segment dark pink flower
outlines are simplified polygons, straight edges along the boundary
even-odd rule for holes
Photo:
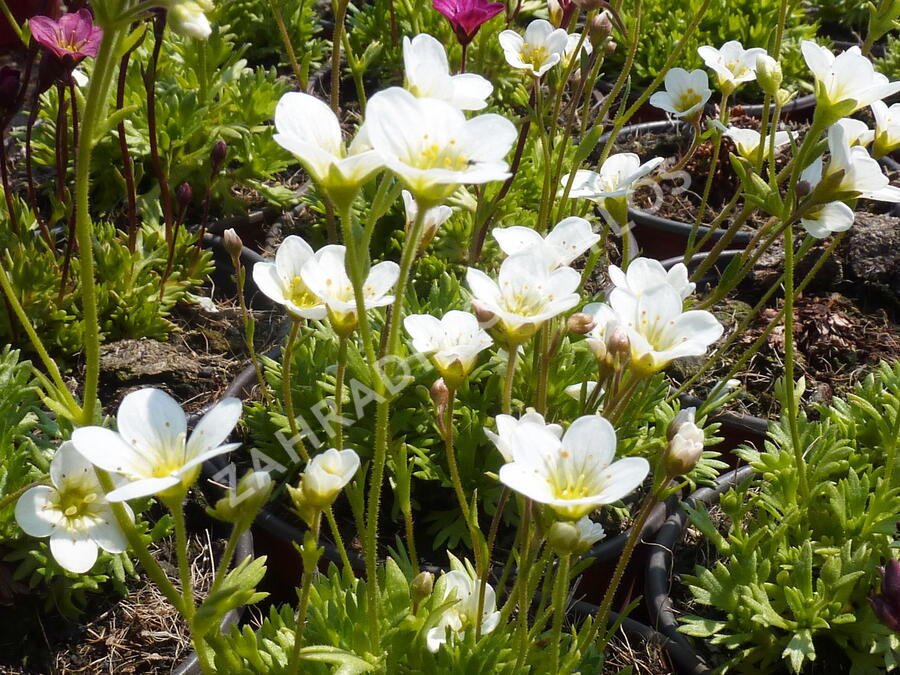
[[[871,594],[869,599],[876,617],[885,625],[893,631],[900,632],[900,561],[890,560],[885,568],[878,568],[882,577],[881,594]]]
[[[45,16],[36,16],[29,20],[29,25],[33,39],[51,53],[66,66],[72,68],[85,58],[96,56],[104,32],[99,26],[95,26],[90,11],[82,8],[78,12],[64,15],[58,21]]]
[[[433,0],[433,7],[447,18],[456,34],[458,41],[463,45],[467,45],[472,41],[480,26],[504,10],[505,4],[486,0]]]

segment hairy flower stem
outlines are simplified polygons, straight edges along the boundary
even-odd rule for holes
[[[504,414],[512,414],[512,390],[515,377],[516,363],[518,351],[518,346],[508,345],[508,358],[503,390],[502,409]]]
[[[483,554],[483,538],[479,536],[479,527],[464,492],[455,453],[454,442],[454,433],[453,418],[456,393],[455,388],[449,388],[448,401],[444,413],[443,434],[448,465],[454,490],[461,509],[465,523],[468,529],[475,559],[476,567],[479,576],[486,574],[486,566]]]
[[[235,526],[233,526],[225,548],[216,570],[213,582],[206,597],[212,596],[220,587],[227,573],[229,568],[240,538],[246,530],[246,528],[240,529]],[[235,561],[235,563],[239,563],[243,561]]]
[[[798,421],[798,403],[795,391],[794,368],[795,353],[794,346],[794,244],[792,227],[788,226],[784,232],[785,297],[784,302],[785,355],[784,376],[788,422],[797,470],[800,496],[808,504],[810,493],[803,450],[801,443]]]
[[[341,51],[342,38],[349,0],[333,0],[334,20],[334,29],[332,41],[332,48],[330,94],[330,102],[332,110],[340,120],[340,103]]]
[[[167,173],[164,169],[159,151],[157,128],[156,91],[157,67],[162,46],[166,20],[166,12],[160,12],[154,20],[154,43],[149,62],[144,77],[144,83],[147,101],[147,116],[149,145],[152,167],[160,188],[160,196],[165,226],[165,233],[166,241],[170,242],[174,235],[174,215]]]
[[[104,32],[94,66],[87,94],[75,163],[75,189],[74,193],[76,238],[79,251],[80,279],[84,336],[85,370],[82,413],[78,422],[82,425],[93,424],[97,396],[99,375],[99,353],[100,339],[92,240],[92,223],[89,209],[90,169],[97,125],[105,115],[119,46],[126,31],[116,27],[110,27]]]
[[[697,234],[702,226],[713,184],[717,171],[723,135],[719,132],[715,137],[707,175],[701,199],[694,222],[689,233],[684,260],[684,264],[689,264],[694,251],[694,244]],[[727,125],[728,119],[728,94],[723,94],[720,106],[719,122]],[[762,140],[761,145],[766,144]]]
[[[249,358],[255,370],[259,389],[267,405],[271,405],[272,397],[266,384],[262,367],[259,361],[255,346],[255,319],[251,314],[247,305],[244,293],[246,281],[246,269],[241,263],[239,256],[234,256],[232,260],[235,267],[235,273],[237,292],[244,330],[245,343],[247,347]]]
[[[302,641],[311,592],[312,580],[316,570],[314,565],[307,565],[315,556],[307,554],[306,547],[311,544],[318,546],[319,534],[321,519],[321,512],[317,512],[313,517],[309,535],[305,540],[303,558],[304,567],[295,625],[294,643],[290,660],[286,672],[290,675],[295,675],[299,672],[300,654],[302,646]]]
[[[301,320],[294,318],[292,322],[291,330],[284,349],[282,365],[282,395],[284,407],[292,437],[291,442],[296,444],[304,461],[309,462],[310,456],[300,435],[294,411],[292,389],[291,375],[293,356],[293,352],[299,331]]]
[[[349,559],[344,542],[333,513],[333,509],[330,505],[325,511],[326,518],[341,559],[344,575],[352,577],[352,566]]]
[[[532,500],[527,498],[524,501],[524,509],[521,523],[522,537],[521,555],[519,561],[518,572],[513,591],[518,587],[518,613],[515,630],[518,652],[516,666],[513,672],[520,672],[521,667],[525,662],[529,648],[528,635],[529,610],[531,603],[531,598],[528,592],[528,579],[531,566],[531,520]]]
[[[297,60],[287,28],[282,14],[278,5],[279,0],[269,0],[269,4],[273,14],[279,33],[282,42],[289,59],[290,64],[301,91],[306,89],[308,82]]]
[[[582,655],[587,648],[596,638],[600,630],[605,628],[616,592],[633,553],[640,539],[642,531],[647,519],[657,502],[657,496],[655,491],[648,494],[632,527],[607,589],[590,630],[586,634],[586,639],[579,643],[578,650]],[[604,643],[599,650],[604,651],[605,645]]]
[[[553,588],[552,600],[553,608],[553,622],[551,640],[552,658],[553,668],[552,673],[558,673],[560,669],[560,652],[563,621],[565,614],[569,585],[569,574],[571,555],[567,554],[560,557]]]
[[[123,119],[117,126],[117,133],[126,188],[128,223],[128,242],[129,252],[136,252],[137,232],[138,227],[137,220],[137,204],[136,187],[133,164],[127,141],[125,123]],[[126,91],[128,66],[132,52],[136,49],[138,45],[134,47],[123,55],[120,62],[116,96],[116,111],[124,109]]]
[[[478,610],[476,616],[476,639],[480,639],[483,614],[484,602],[493,552],[503,512],[508,501],[510,492],[508,487],[503,484],[490,527],[486,545],[486,564],[484,569],[480,575],[480,584],[478,602]]]
[[[339,340],[336,377],[335,382],[335,416],[338,421],[336,425],[335,438],[335,447],[339,450],[343,450],[343,424],[340,423],[342,413],[343,403],[343,390],[345,377],[347,356],[347,348],[348,338],[340,335]]]

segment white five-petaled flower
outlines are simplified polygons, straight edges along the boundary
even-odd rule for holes
[[[207,39],[211,33],[212,29],[206,13],[214,11],[213,3],[209,0],[166,0],[163,4],[168,10],[168,21],[173,30],[181,34],[199,39]]]
[[[638,155],[631,153],[619,153],[609,156],[597,172],[586,170],[576,171],[569,198],[585,198],[596,202],[622,224],[627,221],[627,199],[636,189],[640,180],[659,166],[665,159],[661,157],[655,157],[642,164]],[[570,180],[568,174],[560,180],[563,190]]]
[[[587,305],[583,311],[596,317],[598,332],[603,321],[608,332],[611,326],[619,326],[626,331],[629,341],[633,367],[648,374],[665,368],[673,359],[704,354],[710,345],[720,338],[724,331],[723,325],[710,313],[704,310],[683,311],[683,299],[681,293],[669,284],[661,284],[636,295],[626,289],[616,288],[610,294],[608,308],[601,303]]]
[[[416,199],[419,206],[429,208],[441,202],[461,184],[479,184],[506,179],[509,175],[505,159],[517,136],[516,128],[510,121],[496,114],[483,114],[467,120],[461,111],[450,104],[436,99],[415,97],[404,89],[393,87],[375,94],[367,105],[365,126],[369,140],[391,171],[395,173]]]
[[[290,92],[282,96],[276,107],[275,116],[276,133],[273,140],[296,156],[314,181],[318,184],[340,205],[348,203],[364,183],[384,165],[377,152],[369,147],[365,132],[361,130],[349,147],[344,145],[339,121],[328,105],[313,96],[298,92]]]
[[[705,432],[695,424],[695,408],[687,408],[680,411],[673,421],[669,428],[670,439],[665,456],[665,467],[670,476],[679,476],[687,474],[695,467],[702,455],[705,442]]]
[[[51,554],[64,569],[76,573],[84,573],[91,569],[98,558],[98,547],[111,553],[121,553],[127,549],[126,538],[119,528],[91,464],[67,441],[60,446],[50,463],[50,479],[53,486],[43,485],[30,488],[18,499],[15,510],[15,519],[26,534],[40,538],[48,537]]]
[[[497,429],[496,433],[485,427],[483,429],[485,434],[501,454],[505,462],[513,462],[513,434],[518,427],[523,424],[535,424],[542,427],[546,427],[548,431],[558,438],[562,438],[563,428],[557,424],[546,424],[544,417],[532,408],[528,408],[525,413],[519,419],[507,414],[499,414],[494,418]]]
[[[568,67],[573,57],[581,60],[581,55],[590,56],[593,50],[593,47],[589,39],[585,39],[582,43],[581,49],[576,57],[576,50],[582,37],[581,33],[573,33],[568,35],[565,49],[562,58],[562,65]]]
[[[481,328],[476,317],[469,313],[451,309],[440,319],[428,314],[413,314],[404,318],[404,326],[412,338],[413,350],[430,356],[436,368],[449,386],[458,387],[466,378],[474,366],[480,352],[490,346],[493,342],[489,335]]]
[[[605,538],[606,534],[602,524],[593,522],[588,516],[584,516],[575,523],[580,540],[580,548],[584,550],[588,549],[601,540]]]
[[[871,103],[871,109],[875,118],[875,125],[873,154],[875,158],[880,158],[900,148],[900,103],[895,103],[889,107],[881,100]]]
[[[473,302],[482,310],[492,313],[495,321],[493,328],[498,329],[508,346],[514,347],[523,343],[533,335],[544,322],[573,307],[578,303],[579,297],[576,291],[580,282],[580,274],[568,266],[550,270],[543,252],[529,250],[506,258],[501,265],[497,283],[476,268],[468,268],[467,282],[474,296]]]
[[[758,56],[766,54],[766,50],[761,48],[754,48],[744,49],[740,41],[728,41],[719,49],[706,45],[698,48],[698,53],[708,67],[715,72],[720,90],[725,94],[731,94],[739,84],[751,81],[756,78],[756,67]]]
[[[420,250],[425,248],[433,238],[440,227],[452,216],[453,212],[451,207],[444,205],[438,205],[427,210],[424,215],[422,234],[419,246]],[[407,228],[411,227],[415,221],[418,213],[418,207],[414,198],[410,192],[403,189],[401,194],[405,209]]]
[[[314,257],[303,266],[301,272],[302,280],[309,290],[323,301],[327,309],[327,315],[333,329],[339,335],[346,337],[355,329],[358,321],[357,308],[353,285],[347,273],[345,264],[346,248],[341,245],[327,245],[318,250]],[[372,266],[362,288],[366,310],[393,304],[394,296],[388,294],[399,278],[399,266],[391,261],[385,261]]]
[[[677,291],[682,299],[687,299],[693,292],[697,284],[690,282],[687,267],[682,263],[678,263],[672,266],[670,270],[666,270],[659,260],[642,257],[638,257],[631,261],[625,271],[615,265],[609,265],[608,274],[615,287],[625,291],[636,297],[651,289],[661,285],[669,285]]]
[[[588,415],[575,420],[561,438],[537,424],[522,424],[513,432],[512,443],[513,461],[501,467],[499,475],[501,481],[510,488],[537,502],[547,505],[561,517],[571,520],[579,520],[601,505],[616,502],[639,486],[651,468],[646,458],[630,457],[613,462],[616,446],[616,436],[611,423],[597,415]]]
[[[462,110],[479,110],[487,106],[487,100],[493,90],[493,85],[482,76],[470,72],[451,76],[445,47],[438,40],[428,34],[422,33],[411,39],[407,36],[403,36],[403,53],[406,88],[417,97],[441,99]]]
[[[535,19],[527,27],[523,37],[513,30],[505,30],[500,33],[499,40],[508,63],[515,68],[528,71],[535,77],[540,77],[561,61],[567,49],[569,37],[563,28],[554,28],[551,23],[543,19]]]
[[[435,653],[446,643],[448,634],[457,635],[464,633],[467,629],[475,627],[477,623],[481,582],[468,560],[464,564],[449,552],[451,571],[443,574],[435,583],[433,594],[437,606],[455,601],[443,611],[436,626],[426,632],[426,646],[430,652]],[[500,618],[500,612],[496,610],[496,598],[494,590],[490,585],[486,585],[484,595],[481,616],[481,634],[490,633],[498,626]]]
[[[862,54],[858,46],[854,46],[838,55],[812,41],[804,40],[801,44],[801,50],[808,66],[814,75],[817,103],[829,107],[845,104],[839,112],[844,116],[900,91],[900,82],[889,82],[888,78],[875,70],[871,61]]]
[[[725,131],[724,135],[732,139],[740,156],[749,160],[756,160],[758,157],[761,140],[759,131],[731,126],[729,126]],[[774,139],[774,147],[778,148],[790,142],[790,134],[786,131],[776,131]],[[763,145],[763,157],[768,156],[770,150],[771,136],[767,134],[765,142]]]
[[[546,237],[542,237],[538,232],[531,228],[522,226],[513,226],[505,228],[496,228],[491,232],[505,255],[513,255],[532,249],[543,251],[552,269],[568,265],[598,242],[602,236],[595,234],[588,220],[573,216],[560,221]]]
[[[864,147],[849,145],[844,127],[836,124],[828,129],[828,146],[830,154],[830,160],[823,174],[821,157],[816,159],[802,174],[803,179],[816,186],[820,178],[830,176],[842,170],[843,176],[835,189],[838,199],[847,199],[860,197],[879,201],[900,202],[900,188],[890,185],[890,180],[882,171],[877,161],[873,159]]]
[[[226,398],[205,414],[188,438],[185,413],[175,400],[161,389],[146,388],[128,394],[121,402],[117,415],[117,432],[98,426],[81,427],[73,431],[72,440],[79,453],[100,469],[124,476],[124,483],[105,496],[108,501],[123,501],[150,495],[181,496],[197,478],[203,462],[239,447],[239,443],[223,444],[241,417],[242,404],[238,398]]]
[[[324,508],[331,505],[335,500],[340,492],[352,479],[360,465],[360,459],[356,452],[351,449],[339,450],[332,448],[311,458],[301,479],[302,492],[306,503],[317,508]]]
[[[865,147],[872,143],[875,137],[875,132],[869,128],[865,122],[852,118],[841,118],[834,124],[843,128],[848,145],[852,147],[858,145]],[[877,103],[884,104],[879,101],[872,104],[873,112]]]
[[[706,72],[700,69],[689,72],[681,68],[672,68],[665,76],[665,91],[655,92],[649,99],[650,104],[669,112],[676,117],[691,120],[699,119],[704,107],[712,94]]]
[[[284,239],[277,250],[274,262],[259,262],[254,265],[252,271],[253,279],[260,291],[275,302],[284,306],[286,310],[296,318],[304,318],[317,320],[325,318],[327,312],[323,300],[308,288],[302,277],[301,272],[303,268],[315,255],[308,243],[299,236],[291,235]]]

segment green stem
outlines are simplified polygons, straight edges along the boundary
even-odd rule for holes
[[[550,348],[550,323],[548,320],[542,327],[538,344],[539,362],[537,383],[536,410],[542,414],[546,414],[547,410],[548,386],[550,363],[551,359]]]
[[[694,244],[696,236],[703,221],[716,172],[721,145],[722,134],[716,134],[704,189],[695,220],[689,234],[684,260],[685,264],[689,263],[694,251]],[[727,124],[728,114],[727,104],[728,95],[723,93],[720,110],[720,121]]]
[[[296,57],[288,31],[278,4],[278,0],[269,0],[269,4],[271,8],[283,45],[287,53],[291,67],[297,80],[301,90],[305,90],[308,85]]]
[[[409,231],[409,237],[405,242],[401,257],[399,275],[395,290],[395,300],[392,308],[386,354],[393,355],[397,353],[399,345],[400,327],[402,325],[403,311],[407,285],[411,269],[416,256],[424,227],[424,220],[427,209],[425,204],[417,203],[417,212],[416,217]]]
[[[305,624],[309,603],[313,578],[316,568],[308,569],[304,558],[304,566],[299,603],[296,616],[294,640],[291,657],[287,670],[288,675],[296,675],[299,671],[300,655]],[[313,517],[311,529],[311,542],[318,545],[321,516],[321,511]]]
[[[193,592],[193,586],[189,562],[187,557],[188,545],[182,498],[162,499],[172,514],[176,541],[176,555],[181,588],[182,601],[184,606],[184,614],[189,623],[192,621],[196,608]]]
[[[125,31],[118,27],[111,27],[104,31],[90,80],[80,132],[75,165],[75,228],[79,254],[83,336],[85,360],[84,390],[80,424],[85,426],[93,423],[98,390],[100,337],[92,237],[92,223],[89,209],[91,161],[97,124],[104,118],[120,44]]]
[[[300,319],[293,318],[291,329],[283,354],[282,375],[282,394],[284,407],[292,437],[292,443],[296,438],[296,444],[304,461],[308,462],[311,458],[300,436],[294,410],[293,401],[291,375],[293,352],[301,323]]]
[[[271,396],[265,381],[263,370],[257,355],[254,342],[255,330],[255,320],[251,315],[244,296],[246,276],[246,269],[240,263],[240,257],[235,257],[237,283],[238,287],[238,296],[244,328],[245,340],[250,360],[255,370],[260,391],[267,405],[271,405]]]
[[[344,542],[333,513],[333,509],[330,505],[325,511],[327,521],[339,553],[345,574],[352,574],[352,566],[349,560]]]
[[[331,80],[330,101],[332,110],[336,116],[340,119],[340,86],[341,70],[340,66],[342,37],[347,8],[349,0],[335,0],[334,9],[334,29],[332,41]]]
[[[502,410],[504,414],[512,414],[512,394],[513,384],[515,377],[516,362],[518,349],[518,345],[508,345],[508,358],[504,384],[502,404]]]
[[[478,529],[478,523],[473,521],[470,506],[464,492],[454,449],[454,433],[453,418],[456,393],[455,389],[449,387],[448,400],[444,413],[443,432],[448,465],[451,477],[451,481],[458,501],[463,513],[463,517],[469,533],[476,561],[477,569],[480,575],[485,568],[481,560],[481,551],[480,540],[476,537]]]
[[[795,394],[794,367],[794,255],[793,228],[789,226],[784,230],[785,298],[784,302],[785,352],[784,377],[786,397],[788,422],[798,475],[800,493],[805,503],[809,503],[810,490],[807,478],[805,461],[801,444],[798,420],[798,404]]]
[[[46,481],[35,481],[24,486],[7,495],[4,495],[0,500],[0,512],[7,508],[10,504],[16,501],[27,491],[32,488],[40,486],[47,486],[51,484]]]
[[[529,610],[531,603],[531,598],[528,592],[528,578],[531,565],[531,537],[530,533],[532,501],[526,497],[524,501],[524,510],[521,525],[523,537],[517,577],[514,585],[518,585],[518,613],[515,630],[518,644],[518,653],[515,672],[521,672],[521,667],[525,662],[529,648],[528,635]]]
[[[335,389],[335,415],[338,420],[336,432],[335,445],[336,449],[343,450],[343,426],[340,422],[342,414],[343,402],[343,388],[345,376],[347,355],[347,337],[340,336],[339,339],[339,345]]]
[[[571,555],[567,554],[560,557],[553,590],[553,623],[551,640],[552,658],[553,668],[552,673],[559,673],[560,667],[560,656],[562,628],[566,607],[566,600],[568,595],[569,581],[569,571]]]
[[[502,515],[506,505],[510,493],[509,488],[503,485],[493,518],[490,526],[486,549],[486,563],[481,573],[480,585],[478,603],[478,610],[476,616],[476,639],[480,639],[484,605],[488,576],[490,569],[490,565]]]
[[[241,536],[246,530],[233,526],[224,551],[217,567],[213,582],[209,591],[208,596],[212,596],[220,587],[228,571],[235,553],[236,548]],[[237,563],[243,561],[234,561]]]

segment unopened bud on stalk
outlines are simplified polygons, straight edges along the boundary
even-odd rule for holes
[[[757,57],[756,66],[756,75],[761,88],[765,93],[772,96],[776,96],[780,88],[783,78],[783,74],[780,64],[773,58],[767,54],[761,54]]]
[[[413,608],[416,608],[423,601],[432,595],[434,580],[434,576],[431,572],[423,571],[414,578],[410,584],[410,592]]]
[[[608,12],[604,11],[590,20],[588,24],[588,35],[591,43],[595,48],[602,44],[605,40],[609,38],[612,33],[613,25]]]
[[[176,191],[176,197],[180,206],[185,209],[189,205],[193,198],[193,192],[190,184],[186,183],[180,184]]]
[[[604,47],[604,49],[607,54],[611,54],[615,52],[618,46],[615,41],[610,40]]]
[[[559,521],[554,523],[550,528],[547,537],[548,542],[554,552],[561,556],[572,554],[579,550],[581,542],[581,537],[578,528],[575,523],[567,521]]]
[[[613,357],[618,356],[626,356],[630,354],[630,340],[626,331],[620,326],[616,326],[609,335],[606,346],[608,351]]]
[[[211,152],[211,173],[214,175],[218,173],[227,157],[228,147],[225,141],[220,140],[215,143]]]
[[[800,180],[795,186],[795,193],[798,198],[803,198],[809,195],[812,189],[812,186],[810,182],[806,180]]]
[[[687,423],[694,424],[696,412],[696,407],[689,407],[679,411],[667,428],[667,439],[671,441],[678,433],[682,425]]]
[[[236,269],[238,267],[241,253],[243,248],[243,242],[239,236],[233,228],[228,228],[223,234],[223,244],[226,251],[230,256],[235,265]]]
[[[434,382],[430,389],[430,396],[433,403],[439,410],[443,410],[449,402],[450,392],[443,378],[440,378]]]
[[[605,361],[608,354],[607,346],[603,341],[595,338],[588,338],[587,343],[592,352],[597,360],[597,361],[601,362]]]
[[[273,488],[273,482],[269,473],[264,471],[250,471],[239,481],[235,491],[219,500],[214,508],[208,509],[208,513],[213,517],[220,520],[249,527],[259,510],[267,503]]]
[[[673,477],[685,475],[691,471],[698,463],[702,455],[705,439],[704,431],[695,425],[693,419],[695,409],[687,409],[675,419],[669,429],[670,440],[665,455],[665,469],[668,476]]]
[[[596,324],[594,317],[581,311],[570,316],[567,321],[567,329],[571,334],[583,335],[588,333],[595,328]]]

